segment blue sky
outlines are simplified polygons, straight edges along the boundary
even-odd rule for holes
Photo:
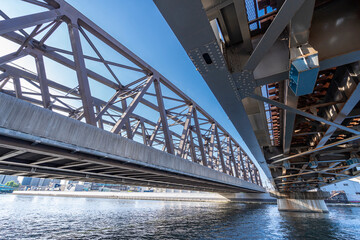
[[[88,0],[84,1],[76,0],[66,0],[76,8],[133,52],[157,70],[196,102],[221,124],[242,146],[243,142],[227,116],[201,76],[196,70],[194,66],[179,42],[156,7],[152,0]],[[19,1],[9,0],[1,0],[2,4],[1,9],[11,17],[14,17],[35,12],[45,11],[46,9],[34,7],[30,4]],[[65,81],[75,77],[74,73],[66,72],[66,69],[62,70],[61,66],[53,65],[49,62],[48,64],[48,78],[58,81]],[[64,39],[60,29],[58,35],[54,34],[54,38],[47,40],[49,45],[56,45],[70,50],[68,39]],[[96,96],[101,96],[102,91],[92,92]],[[110,51],[107,56],[109,58],[114,57]],[[69,82],[70,87],[74,85],[74,83]],[[28,67],[34,70],[34,65]]]

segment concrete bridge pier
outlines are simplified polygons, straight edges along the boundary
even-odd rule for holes
[[[218,193],[221,195],[231,201],[238,202],[251,202],[274,203],[276,202],[276,198],[272,197],[269,193],[252,193],[241,192],[237,193]]]
[[[277,198],[277,203],[279,211],[300,212],[323,213],[329,212],[324,200],[328,197],[329,193],[320,191],[318,192],[297,192],[275,193],[270,194]]]

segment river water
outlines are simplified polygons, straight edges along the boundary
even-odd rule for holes
[[[252,204],[200,202],[156,201],[108,199],[32,196],[0,195],[0,239],[360,239],[360,207],[329,206],[330,214],[290,213],[279,212],[276,205],[268,204]]]

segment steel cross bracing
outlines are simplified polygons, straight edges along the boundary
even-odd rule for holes
[[[359,31],[360,23],[360,2],[355,0],[276,0],[272,1],[258,0],[205,0],[191,1],[175,0],[170,2],[166,0],[153,0],[186,51],[196,67],[213,92],[263,170],[278,191],[305,191],[354,177],[360,175],[360,160],[359,156],[360,138],[360,89],[359,85],[360,53]],[[290,59],[299,48],[309,50],[301,56],[306,56],[310,51],[318,53],[319,63],[319,73],[312,92],[298,96],[289,87],[289,73]]]
[[[6,40],[18,44],[17,50],[0,57],[0,91],[26,101],[111,132],[202,165],[258,185],[262,184],[258,170],[241,147],[219,123],[167,79],[86,17],[63,0],[47,0],[43,2],[35,0],[23,0],[44,9],[38,13],[13,18],[9,18],[5,12],[0,10],[0,14],[4,20],[0,21],[0,34]],[[76,83],[67,84],[63,81],[55,81],[50,78],[51,73],[45,64],[50,60],[76,72]],[[63,27],[67,27],[66,34],[70,40],[71,50],[46,44]],[[59,167],[62,171],[83,167],[81,171],[87,172],[103,168],[82,162],[72,162]],[[32,56],[37,71],[30,71],[27,66],[17,64],[12,61]],[[21,154],[23,150],[13,150],[0,156],[1,167],[15,156]],[[39,160],[33,164],[45,166],[61,161],[61,157],[50,157]],[[107,59],[102,52],[101,43],[117,54],[119,58]],[[86,67],[94,62],[101,64],[106,68],[106,74],[93,67]],[[96,97],[92,94],[95,90],[92,84],[106,92],[100,97]],[[110,168],[107,174],[120,172]],[[38,176],[46,176],[46,171]],[[131,77],[124,80],[123,75]],[[87,54],[91,48],[93,54]]]

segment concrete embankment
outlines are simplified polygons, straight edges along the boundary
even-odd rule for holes
[[[231,196],[231,200],[226,194],[222,195],[217,193],[172,193],[164,192],[166,193],[152,192],[77,192],[55,191],[14,191],[13,194],[18,195],[43,196],[70,197],[100,198],[119,199],[147,200],[177,201],[196,201],[227,202],[231,201],[242,202],[274,202],[270,196],[267,200],[264,196],[258,197],[254,195],[250,195],[246,194],[238,197],[236,199]]]

